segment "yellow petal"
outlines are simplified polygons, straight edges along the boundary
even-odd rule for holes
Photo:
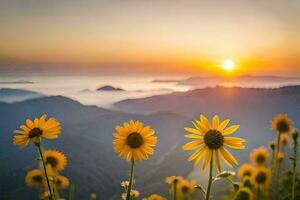
[[[231,168],[233,168],[232,163],[231,165],[229,158],[228,160],[228,156],[227,158],[225,153],[224,155],[224,150],[223,152],[221,148],[220,151],[221,155],[222,154],[223,161]]]
[[[184,129],[189,132],[192,133],[200,135],[202,135],[200,131],[197,129],[186,127]]]
[[[242,143],[246,141],[246,140],[241,138],[235,137],[224,137],[224,141],[227,142],[238,143]]]
[[[205,159],[203,163],[202,170],[206,170],[205,169],[211,160],[212,158],[212,151],[209,149],[208,148],[206,155],[205,154]]]
[[[201,154],[203,153],[204,149],[204,147],[202,147],[202,148],[196,151],[192,154],[189,156],[188,161],[192,161],[193,160]]]
[[[231,119],[227,119],[225,120],[221,123],[220,124],[218,128],[219,131],[223,131],[225,127],[229,124],[230,120]]]
[[[222,146],[220,150],[221,152],[224,157],[225,159],[226,157],[226,160],[230,162],[231,160],[234,164],[238,165],[238,161],[234,158],[232,154],[223,147]]]
[[[204,115],[200,115],[200,120],[203,125],[206,125],[204,126],[208,129],[210,129],[211,126],[209,121]]]
[[[214,151],[215,155],[215,160],[218,171],[219,172],[221,172],[221,164],[219,155],[219,151],[217,150]]]
[[[185,150],[191,150],[199,147],[205,142],[202,140],[194,140],[196,141],[189,142],[184,145],[183,145],[182,149]]]
[[[236,143],[237,144],[224,143],[225,145],[233,149],[245,149],[245,145]]]
[[[224,135],[228,135],[233,133],[241,126],[237,125],[233,125],[228,128],[222,131],[223,136]]]
[[[196,123],[201,133],[202,132],[204,135],[208,130],[208,128],[199,121],[197,120],[195,120]]]
[[[202,139],[203,137],[203,136],[196,134],[186,134],[185,137],[188,138],[198,139]]]
[[[33,129],[34,127],[34,126],[33,122],[29,119],[27,119],[26,122],[27,127],[30,127],[28,128]]]
[[[194,167],[196,167],[198,164],[203,158],[205,154],[205,153],[208,149],[207,145],[206,147],[205,145],[201,150],[201,154],[200,152],[194,163]]]
[[[217,129],[219,126],[219,119],[218,115],[214,115],[213,120],[213,126],[212,124],[213,128],[213,129]]]

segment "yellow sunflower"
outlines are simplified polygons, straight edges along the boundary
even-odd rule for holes
[[[281,135],[280,137],[279,146],[281,147],[286,146],[289,141],[288,135],[284,134],[286,135]]]
[[[176,181],[176,197],[179,199],[184,199],[190,197],[193,192],[196,185],[196,182],[194,181],[189,181],[179,176],[172,176],[166,178],[166,183],[170,184],[171,185],[170,190],[169,189],[170,194],[174,195],[174,184]]]
[[[176,187],[176,189],[177,195],[176,195],[178,199],[186,199],[190,197],[194,191],[195,185],[196,187],[196,182],[194,181],[189,181],[185,179],[180,179],[177,184]],[[171,190],[173,190],[174,189],[173,186]],[[172,193],[173,195],[173,192],[171,191]]]
[[[293,123],[291,119],[286,115],[284,115],[280,114],[276,116],[272,121],[272,129],[282,134],[290,133],[292,129]]]
[[[282,162],[283,161],[285,156],[283,152],[278,152],[277,156],[277,160],[280,162]]]
[[[252,192],[249,188],[241,188],[236,195],[234,199],[235,200],[253,200],[254,198],[254,196]]]
[[[252,176],[254,169],[254,168],[251,164],[247,163],[243,164],[239,169],[238,173],[238,177],[242,180],[243,180],[243,178],[247,176],[250,177]]]
[[[238,162],[232,155],[225,147],[226,146],[230,148],[237,149],[244,149],[245,147],[244,143],[245,141],[244,139],[236,137],[226,137],[229,135],[234,133],[239,127],[239,125],[233,125],[227,128],[226,127],[230,122],[229,118],[221,122],[220,121],[218,115],[215,115],[212,120],[212,125],[209,121],[204,115],[201,115],[199,120],[196,120],[193,122],[194,128],[185,128],[186,132],[187,131],[191,133],[184,136],[188,138],[195,139],[194,141],[186,143],[182,148],[185,150],[197,150],[188,158],[189,162],[195,159],[194,165],[196,166],[203,158],[204,160],[202,168],[203,170],[207,167],[211,160],[214,154],[216,164],[218,171],[221,171],[220,153],[224,161],[228,166],[232,168],[232,163],[238,165]]]
[[[65,167],[67,163],[67,159],[65,155],[62,153],[58,151],[54,150],[48,150],[43,152],[43,156],[45,161],[46,166],[51,166],[52,169],[57,172],[61,172]]]
[[[156,194],[153,194],[151,195],[147,198],[145,199],[148,200],[167,200],[161,196]]]
[[[56,119],[52,118],[46,120],[46,115],[44,115],[39,118],[35,118],[32,122],[30,119],[27,119],[25,124],[20,126],[20,130],[15,130],[14,132],[15,134],[13,139],[13,143],[23,148],[27,146],[30,140],[32,140],[35,144],[39,144],[41,140],[41,138],[54,139],[58,137],[58,136],[61,132],[61,127],[59,123]]]
[[[113,142],[114,148],[116,152],[118,152],[120,157],[128,160],[129,161],[133,161],[131,160],[138,161],[147,160],[149,155],[153,155],[154,151],[153,147],[157,145],[157,137],[154,137],[155,131],[148,126],[144,126],[144,124],[139,121],[135,121],[135,123],[132,119],[129,123],[125,122],[122,126],[116,126],[116,133],[112,134],[116,138]]]
[[[25,182],[27,186],[35,188],[39,188],[47,186],[46,185],[46,180],[44,175],[42,171],[38,169],[34,169],[30,171],[29,171],[26,176],[25,178]]]
[[[170,176],[166,178],[165,181],[167,184],[172,184],[176,181],[183,179],[181,176]]]
[[[263,189],[268,189],[270,187],[272,180],[272,175],[271,170],[265,167],[258,167],[254,172],[253,176],[252,177],[252,183],[256,188]]]
[[[250,155],[252,162],[258,166],[265,165],[269,158],[269,153],[267,149],[263,147],[258,147],[260,148],[257,148],[253,150],[252,151]]]
[[[69,182],[68,178],[64,177],[66,176],[62,176],[58,175],[60,176],[55,177],[54,182],[56,188],[59,189],[65,189],[69,187]]]

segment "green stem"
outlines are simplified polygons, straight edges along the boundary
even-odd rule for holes
[[[130,176],[129,183],[127,191],[126,200],[130,200],[131,195],[130,195],[133,183],[134,171],[134,159],[132,159],[131,162]]]
[[[173,200],[176,200],[177,196],[177,182],[178,182],[177,178],[176,178],[173,183],[174,194],[173,195]]]
[[[73,183],[70,185],[70,189],[69,200],[74,200],[75,186]]]
[[[44,171],[46,178],[46,180],[48,188],[50,195],[50,200],[53,200],[53,196],[51,186],[50,187],[50,182],[48,176],[47,169],[46,171],[46,166],[43,154],[42,153],[41,146],[40,148],[40,143],[37,143],[36,145],[38,149],[40,156],[42,160],[42,163]]]
[[[205,200],[209,200],[210,199],[210,195],[212,182],[212,178],[213,164],[213,151],[212,153],[210,163],[210,169],[209,176],[208,185],[206,193],[206,197]]]
[[[294,139],[294,151],[293,166],[293,175],[292,190],[292,200],[295,200],[295,188],[296,178],[296,174],[297,158],[297,148],[298,144],[297,139],[298,138]]]
[[[279,164],[278,155],[280,148],[280,141],[281,133],[279,133],[278,136],[277,140],[276,149],[274,157],[275,161],[275,175],[274,173],[275,177],[275,180],[278,180],[279,172]],[[277,184],[276,185],[277,187]]]

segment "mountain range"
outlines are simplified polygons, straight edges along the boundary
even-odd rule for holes
[[[50,117],[56,117],[62,124],[62,133],[57,140],[44,140],[43,144],[48,149],[56,149],[65,153],[68,158],[68,166],[63,174],[69,177],[71,182],[75,184],[77,199],[88,199],[91,192],[95,192],[100,199],[119,199],[122,192],[120,182],[128,177],[129,164],[125,161],[120,159],[114,151],[111,143],[113,139],[112,135],[115,126],[131,119],[142,121],[154,128],[158,137],[158,145],[155,149],[156,153],[148,160],[142,163],[136,163],[136,173],[135,188],[139,190],[143,197],[153,192],[168,196],[168,186],[164,182],[165,177],[172,175],[180,175],[199,180],[200,183],[205,183],[206,180],[199,168],[192,169],[193,164],[186,161],[189,153],[181,151],[181,146],[187,141],[183,136],[185,132],[182,127],[191,126],[191,120],[199,117],[201,113],[211,117],[218,113],[223,120],[226,116],[232,120],[231,124],[240,124],[241,128],[236,135],[247,140],[246,149],[242,151],[231,151],[241,163],[247,161],[249,152],[255,147],[268,144],[276,135],[270,129],[270,121],[277,113],[286,113],[294,120],[295,126],[299,128],[300,110],[300,86],[291,86],[274,89],[226,88],[222,87],[199,89],[186,92],[178,92],[166,95],[162,95],[139,99],[130,99],[116,103],[113,111],[94,106],[85,106],[74,100],[61,96],[42,97],[14,103],[0,103],[0,131],[1,135],[0,160],[0,199],[37,199],[36,191],[25,187],[24,178],[26,171],[37,166],[35,159],[38,154],[32,145],[22,150],[12,144],[13,130],[17,129],[27,118],[38,117],[45,113]],[[67,195],[68,191],[64,191],[63,195]]]

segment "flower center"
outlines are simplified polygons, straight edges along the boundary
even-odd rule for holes
[[[35,176],[32,177],[32,178],[34,182],[36,182],[40,183],[44,180],[43,179],[41,176],[37,175]]]
[[[250,196],[248,192],[244,191],[240,191],[238,194],[236,199],[242,200],[246,200],[250,199]]]
[[[184,185],[181,189],[183,194],[185,194],[189,193],[189,189],[190,191],[189,187],[185,186]]]
[[[46,158],[46,164],[50,164],[52,168],[53,167],[56,167],[58,163],[57,159],[53,157],[50,156]]]
[[[126,141],[128,145],[132,148],[139,148],[142,144],[143,146],[144,141],[142,136],[138,133],[134,132],[135,133],[131,133],[127,138]]]
[[[210,130],[205,134],[204,139],[205,144],[209,147],[207,148],[214,149],[218,149],[223,146],[224,142],[224,137],[221,132],[217,131],[219,130],[211,129],[213,130]]]
[[[243,176],[251,176],[251,171],[250,170],[246,170],[243,174]]]
[[[281,133],[285,133],[289,132],[290,128],[289,124],[284,120],[280,121],[277,123],[277,130]]]
[[[56,184],[60,186],[62,183],[62,182],[59,178],[56,182]]]
[[[265,156],[261,154],[259,154],[256,159],[257,163],[261,164],[265,162]]]
[[[267,178],[266,174],[263,172],[259,172],[256,176],[255,178],[256,182],[261,184],[265,183],[265,182]]]
[[[43,131],[39,128],[38,128],[34,127],[36,128],[31,129],[28,136],[29,138],[40,137],[38,136],[42,135]]]

